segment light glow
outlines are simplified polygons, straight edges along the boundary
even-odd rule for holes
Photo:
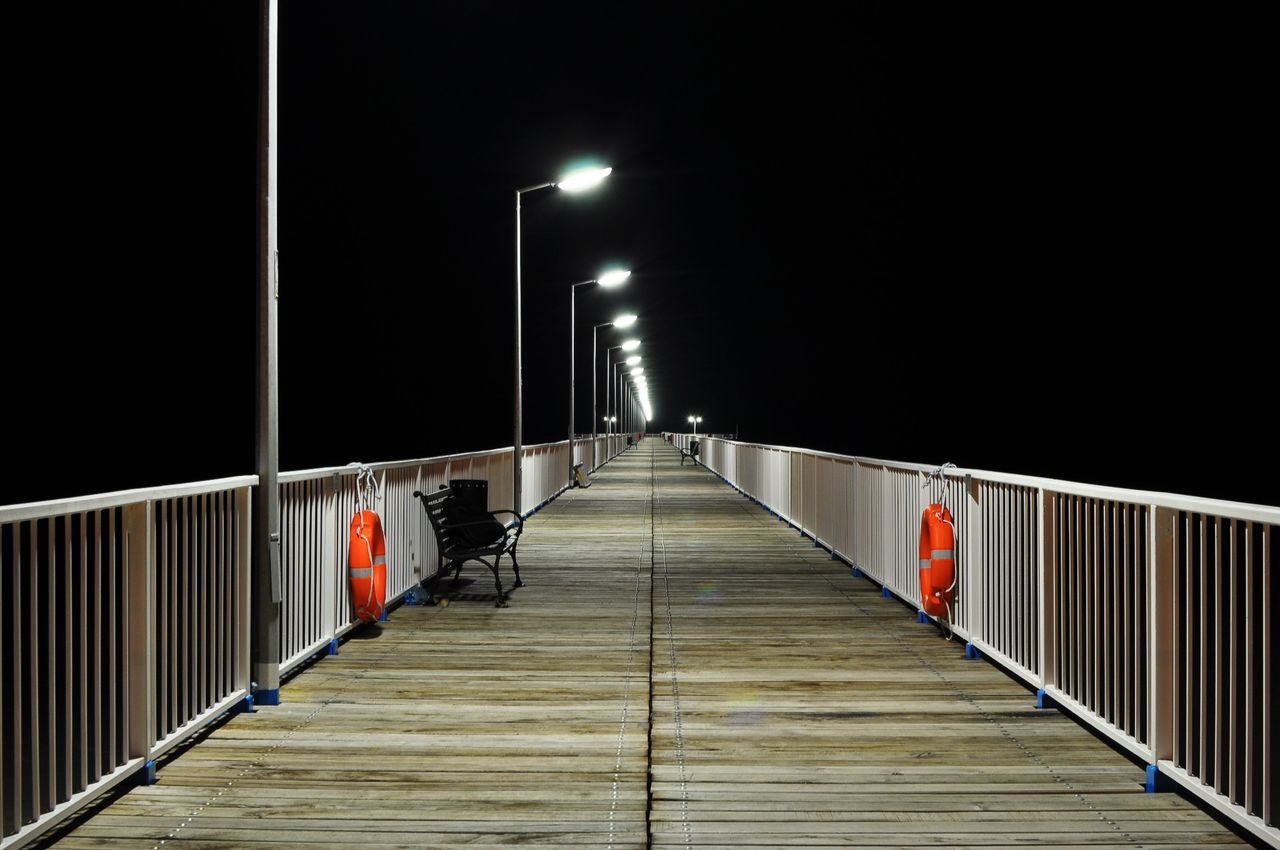
[[[620,347],[624,351],[633,351],[639,347],[641,343],[641,341],[637,339],[630,339],[623,342]]]
[[[629,357],[624,361],[626,365],[630,366],[634,366],[642,361],[642,357],[639,355],[634,355]]]
[[[560,189],[567,192],[574,193],[588,190],[598,185],[611,173],[612,168],[607,167],[603,168],[585,168],[574,171],[562,177],[556,185]]]
[[[597,280],[598,285],[602,287],[609,288],[618,286],[624,283],[631,274],[630,270],[612,270],[601,275]]]
[[[616,318],[612,323],[615,328],[625,328],[635,324],[638,318],[635,314],[626,314]]]

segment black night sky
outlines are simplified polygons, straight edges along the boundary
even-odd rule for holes
[[[616,169],[598,192],[574,197],[550,190],[525,200],[525,442],[562,440],[568,427],[568,285],[617,262],[635,270],[625,289],[579,296],[577,424],[590,430],[590,324],[634,310],[660,431],[701,412],[707,429],[765,442],[1277,504],[1271,473],[1277,383],[1272,215],[1263,213],[1275,196],[1270,55],[1260,20],[1041,7],[996,9],[719,3],[283,3],[280,16],[281,450],[284,469],[417,457],[511,444],[512,191],[592,158]],[[252,472],[254,463],[256,2],[19,12],[7,34],[32,54],[10,67],[9,256],[4,314],[7,458],[1,504]]]

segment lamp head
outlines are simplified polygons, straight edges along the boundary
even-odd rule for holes
[[[560,189],[567,192],[574,193],[588,190],[598,185],[611,173],[612,169],[605,166],[605,168],[584,168],[573,171],[561,178],[555,185]]]
[[[630,270],[612,270],[602,274],[597,280],[598,285],[605,288],[610,288],[618,286],[624,283],[631,274]]]

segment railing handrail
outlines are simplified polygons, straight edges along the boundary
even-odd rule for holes
[[[947,476],[953,478],[969,477],[990,482],[1042,489],[1058,493],[1137,504],[1148,504],[1177,510],[1212,514],[1224,517],[1270,523],[1280,523],[1280,507],[1172,493],[1068,481],[1061,479],[964,467],[951,467],[946,470]],[[785,451],[901,470],[928,473],[938,469],[938,464],[933,465],[827,452],[805,448],[732,440],[698,434],[699,438],[719,440],[730,444],[769,450]]]
[[[453,461],[495,456],[511,452],[512,446],[506,446],[493,449],[468,452],[446,454],[422,458],[368,463],[364,465],[375,471],[388,470]],[[288,483],[340,475],[354,474],[358,469],[354,465],[323,467],[279,473],[278,480],[282,483]],[[567,440],[523,445],[522,449],[526,451],[566,445]]]
[[[153,486],[0,506],[0,523],[19,522],[122,506],[130,504],[218,492],[258,484],[258,476],[250,474],[175,484]],[[494,456],[512,451],[511,445],[494,449],[448,454],[424,458],[367,463],[368,467],[377,471],[443,462]],[[280,472],[278,480],[283,483],[295,482],[356,473],[357,467],[344,465]],[[526,451],[565,445],[567,440],[523,446]]]
[[[258,485],[258,475],[242,475],[180,484],[130,489],[82,496],[0,506],[0,523],[20,522],[75,513],[87,512],[139,503],[219,492]]]

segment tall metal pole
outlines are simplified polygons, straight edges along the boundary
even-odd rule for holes
[[[251,642],[251,677],[256,684],[255,701],[260,704],[279,704],[279,623],[281,603],[278,430],[277,309],[278,298],[277,157],[277,44],[278,9],[276,0],[259,0],[260,42],[258,140],[258,319],[256,467],[259,479],[253,513],[254,556],[252,586]]]
[[[569,404],[570,410],[568,439],[569,477],[568,482],[569,486],[573,486],[574,449],[574,409],[575,387],[575,349],[576,341],[575,336],[576,284],[571,289],[570,338],[571,336],[570,361],[571,387],[569,397]]]
[[[515,193],[515,267],[514,320],[514,407],[513,440],[513,509],[517,516],[522,515],[522,332],[521,314],[522,309],[521,262],[521,193],[518,189]]]
[[[597,348],[598,326],[593,326],[592,367],[592,445],[591,449],[592,455],[592,472],[598,467],[597,448],[597,418],[598,414],[597,407],[598,367],[598,353]]]

